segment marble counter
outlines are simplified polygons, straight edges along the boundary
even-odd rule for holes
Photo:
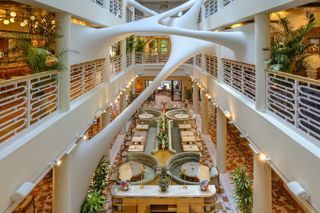
[[[211,197],[215,195],[216,193],[216,188],[214,185],[210,185],[208,191],[204,192],[200,190],[200,186],[198,185],[188,185],[188,189],[184,189],[182,185],[170,185],[169,190],[166,192],[161,192],[159,186],[157,185],[145,185],[143,189],[139,188],[141,186],[137,185],[131,185],[129,190],[127,191],[121,191],[118,186],[113,186],[111,194],[116,197]]]

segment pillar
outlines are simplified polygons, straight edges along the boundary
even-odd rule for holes
[[[200,91],[202,92],[201,95],[202,99],[201,97],[201,124],[202,134],[208,134],[208,97],[206,96],[206,92],[204,91]]]
[[[220,173],[225,173],[226,171],[226,161],[227,139],[227,119],[222,110],[218,108],[217,110],[216,121],[217,147],[217,166]]]
[[[71,169],[70,161],[68,156],[66,156],[65,158],[64,156],[62,163],[58,166],[59,165],[54,166],[53,171],[53,213],[70,212],[72,212],[71,201],[71,187],[72,183],[71,176]]]
[[[257,156],[254,159],[253,183],[253,212],[266,213],[271,213],[272,211],[272,189],[271,168],[265,161],[261,161]]]
[[[255,60],[256,68],[256,110],[263,112],[265,110],[266,106],[266,82],[265,65],[265,61],[270,58],[268,57],[271,55],[267,52],[262,49],[270,46],[270,18],[269,14],[257,14],[255,17],[255,42],[256,62]]]
[[[127,66],[126,59],[126,38],[120,41],[120,45],[121,61],[121,72],[125,70]]]
[[[193,82],[193,110],[195,114],[198,114],[199,112],[199,105],[198,107],[199,101],[199,89],[196,83],[197,82]]]
[[[218,45],[217,50],[217,78],[218,82],[223,83],[224,79],[224,67],[222,57],[221,51],[222,47],[221,45]]]
[[[120,95],[120,112],[123,112],[126,108],[126,93],[124,93]],[[126,134],[126,121],[123,125],[122,130],[121,128],[121,133],[119,134],[124,135]]]
[[[101,129],[105,128],[110,122],[110,111],[107,109],[101,116]]]
[[[59,82],[59,104],[60,110],[61,112],[65,112],[69,110],[70,108],[70,58],[69,54],[71,53],[66,53],[63,57],[62,62],[64,66],[64,70],[60,73]],[[62,37],[57,40],[57,52],[60,52],[66,50],[71,49],[70,43],[71,33],[71,15],[67,13],[57,13],[56,15],[56,19],[59,26],[58,28],[57,26],[58,31],[57,33],[58,35],[62,35]]]
[[[112,47],[108,47],[107,50],[107,54],[105,62],[104,73],[104,81],[107,83],[109,83],[110,79],[113,74],[111,62],[110,57],[110,48]]]

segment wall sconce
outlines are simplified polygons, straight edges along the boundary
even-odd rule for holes
[[[84,135],[81,136],[82,140],[87,140],[88,138],[88,136],[84,134]]]
[[[268,161],[271,159],[269,158],[264,154],[262,153],[259,154],[259,159],[264,162],[264,161]]]
[[[17,188],[16,191],[12,194],[11,199],[11,200],[15,202],[19,202],[30,193],[35,186],[35,184],[30,182],[26,182],[24,183]]]
[[[58,167],[59,166],[62,164],[62,161],[60,160],[56,160],[55,163]]]
[[[227,122],[230,124],[236,124],[236,120],[231,120]]]

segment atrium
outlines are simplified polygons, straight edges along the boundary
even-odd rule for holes
[[[314,0],[49,0],[0,0],[0,212],[9,213],[187,213],[318,213],[320,209],[320,0]]]

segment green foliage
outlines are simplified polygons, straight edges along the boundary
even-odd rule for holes
[[[310,46],[305,40],[305,36],[310,32],[315,25],[315,17],[313,13],[306,12],[307,24],[299,27],[297,30],[294,30],[294,26],[287,18],[283,17],[279,17],[279,24],[282,29],[278,29],[275,27],[273,27],[274,35],[271,42],[271,47],[263,49],[266,51],[270,51],[271,57],[267,62],[268,68],[274,71],[281,71],[291,73],[296,73],[308,67],[308,64],[305,59],[311,55],[306,52]]]
[[[104,207],[106,200],[105,196],[98,192],[94,191],[90,192],[89,192],[84,202],[81,207],[81,213],[103,213],[104,211]]]
[[[156,137],[158,145],[161,148],[168,148],[168,141],[169,143],[168,134],[168,121],[165,117],[161,117],[160,121],[159,122],[159,131]]]
[[[89,187],[89,191],[97,191],[95,192],[103,191],[107,185],[106,178],[108,174],[108,168],[107,168],[109,164],[106,159],[107,158],[102,158],[102,159],[99,163],[94,175],[91,183]]]
[[[250,213],[252,212],[253,202],[253,195],[250,178],[249,177],[246,173],[246,169],[244,168],[237,168],[232,171],[231,176],[233,182],[234,188],[234,194],[238,210],[242,213]]]
[[[81,213],[101,213],[105,211],[104,206],[105,208],[106,197],[107,196],[103,193],[108,183],[106,179],[109,172],[109,166],[110,162],[105,159],[107,158],[103,157],[99,163],[97,167],[91,183],[90,183],[88,192],[87,196],[82,205],[81,209]]]
[[[137,37],[134,41],[134,48],[135,52],[143,52],[145,47],[146,43],[145,41],[138,37],[138,39]]]
[[[185,99],[189,101],[193,100],[192,99],[192,90],[191,89],[187,89],[185,86]]]

